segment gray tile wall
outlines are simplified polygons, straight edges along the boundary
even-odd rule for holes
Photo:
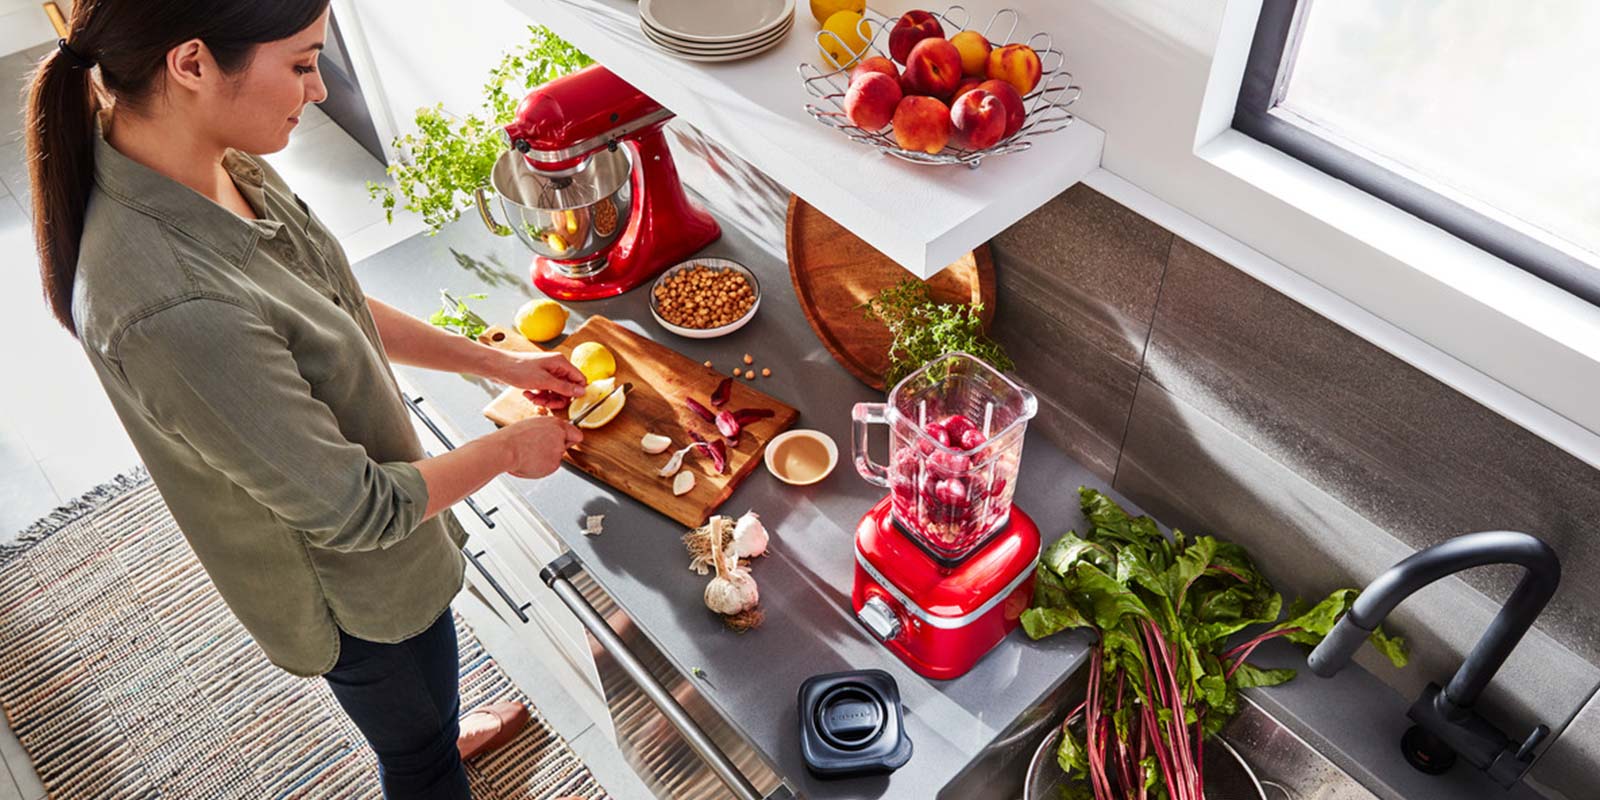
[[[1341,586],[1363,585],[1399,558],[1460,533],[1491,529],[1523,530],[1543,537],[1561,554],[1565,573],[1561,591],[1483,699],[1484,709],[1519,739],[1537,721],[1560,729],[1585,706],[1600,681],[1600,634],[1592,620],[1600,601],[1600,551],[1585,539],[1600,523],[1600,472],[1147,220],[1087,188],[1077,185],[994,239],[999,284],[996,335],[1017,356],[1019,374],[1047,398],[1038,423],[1048,435],[1168,523],[1233,539],[1249,546],[1285,593],[1313,596]],[[1519,577],[1513,569],[1482,568],[1433,586],[1401,606],[1392,624],[1414,644],[1414,664],[1398,672],[1365,652],[1361,663],[1409,696],[1428,681],[1447,680]],[[1544,787],[1574,798],[1589,796],[1588,778],[1600,761],[1600,707],[1590,707],[1535,772]]]

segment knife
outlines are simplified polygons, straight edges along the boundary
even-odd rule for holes
[[[621,391],[624,395],[630,391],[632,386],[631,382],[627,382],[614,388],[598,401],[580,414],[575,418],[570,420],[571,425],[577,426],[580,423],[598,408],[605,404],[610,397]]]

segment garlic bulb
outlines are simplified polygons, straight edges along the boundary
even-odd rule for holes
[[[645,453],[654,455],[664,452],[671,446],[671,439],[662,435],[651,433],[646,433],[641,440],[641,447]]]
[[[732,551],[735,558],[755,558],[765,554],[769,543],[769,534],[757,514],[750,511],[738,519],[733,531]]]
[[[739,614],[755,607],[759,601],[759,593],[756,583],[748,571],[737,567],[737,561],[730,567],[722,546],[721,537],[714,529],[711,538],[712,562],[717,574],[708,584],[704,593],[704,603],[713,612],[724,615]]]

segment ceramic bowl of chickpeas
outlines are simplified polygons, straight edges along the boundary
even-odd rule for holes
[[[751,271],[737,262],[718,258],[702,258],[681,263],[668,269],[658,277],[651,289],[650,306],[656,321],[668,331],[687,338],[704,339],[724,336],[744,326],[755,316],[761,297],[759,282]]]

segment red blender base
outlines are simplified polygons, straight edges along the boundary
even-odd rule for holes
[[[856,537],[856,566],[851,605],[863,623],[886,612],[899,624],[887,626],[893,633],[886,638],[871,624],[867,625],[889,650],[924,678],[947,680],[962,676],[1018,626],[1022,612],[1030,605],[1041,540],[1037,527],[1028,515],[1013,506],[1007,525],[984,546],[955,566],[941,565],[897,527],[892,518],[890,497],[883,499],[860,521]],[[864,607],[875,606],[863,616]]]

